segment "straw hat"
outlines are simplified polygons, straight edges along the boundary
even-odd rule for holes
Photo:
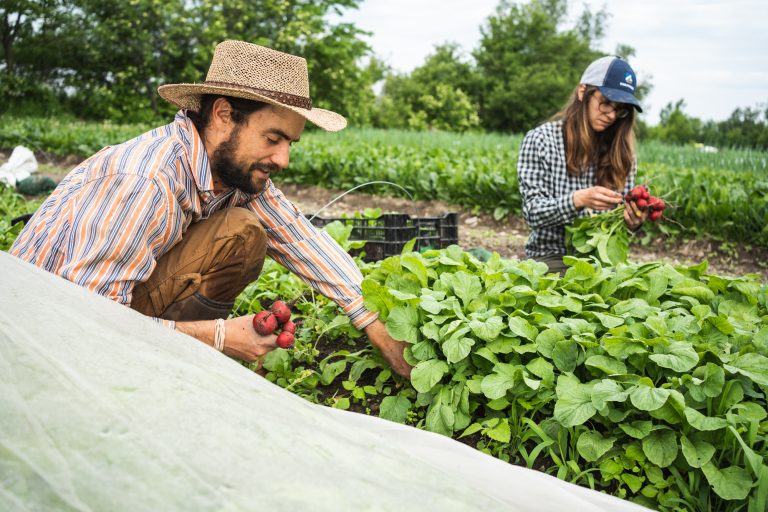
[[[328,131],[338,131],[344,128],[347,123],[344,117],[334,112],[313,107],[309,94],[309,85],[306,59],[246,42],[229,40],[222,42],[216,46],[211,64],[205,82],[193,84],[169,84],[158,87],[158,92],[162,98],[182,108],[197,111],[200,106],[201,94],[216,94],[260,101],[284,107],[297,113],[318,126]]]

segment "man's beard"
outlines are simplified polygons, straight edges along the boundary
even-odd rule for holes
[[[210,164],[212,171],[225,186],[232,188],[236,188],[246,193],[256,195],[260,194],[266,187],[266,179],[253,180],[253,171],[258,169],[270,174],[276,173],[280,170],[278,166],[273,164],[262,164],[256,163],[252,164],[246,169],[235,162],[233,156],[238,146],[240,127],[236,126],[228,139],[220,144],[213,153]]]

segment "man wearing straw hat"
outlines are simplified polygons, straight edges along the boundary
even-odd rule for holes
[[[205,83],[161,85],[159,95],[181,108],[173,122],[118,145],[105,148],[71,171],[33,216],[10,249],[10,253],[125,305],[213,346],[230,356],[251,362],[276,347],[276,335],[259,336],[252,327],[252,315],[227,319],[234,301],[247,284],[257,279],[267,254],[341,306],[355,326],[363,330],[398,374],[409,377],[410,367],[403,358],[404,344],[391,338],[375,314],[364,309],[360,285],[362,277],[353,260],[328,235],[315,229],[272,183],[271,176],[288,166],[290,146],[299,140],[307,120],[328,131],[339,131],[347,125],[342,115],[312,106],[305,59],[241,41],[224,41],[216,47]]]

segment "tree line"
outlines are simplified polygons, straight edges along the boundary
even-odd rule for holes
[[[4,0],[0,7],[0,36],[2,40],[2,66],[0,70],[0,108],[15,113],[45,115],[71,113],[81,118],[108,119],[118,122],[139,122],[165,119],[174,109],[160,99],[155,90],[163,83],[203,82],[216,43],[228,39],[240,39],[303,56],[307,59],[318,106],[334,108],[342,112],[354,112],[356,105],[373,103],[374,95],[370,86],[381,74],[359,64],[371,51],[360,36],[364,33],[349,23],[329,24],[326,19],[330,13],[357,6],[359,0],[151,0]]]
[[[667,104],[660,113],[660,121],[658,125],[650,127],[641,127],[641,136],[678,144],[698,143],[714,147],[735,147],[768,150],[768,104],[762,108],[754,107],[736,108],[727,119],[721,121],[703,120],[688,115],[684,112],[685,106],[685,100],[681,99],[676,102]]]
[[[216,44],[225,39],[242,39],[307,58],[315,105],[344,113],[352,125],[391,128],[432,129],[456,131],[479,130],[521,133],[550,117],[563,105],[587,64],[604,53],[597,49],[609,15],[605,10],[584,10],[569,24],[568,0],[532,0],[528,2],[500,1],[494,13],[482,24],[479,46],[467,54],[454,42],[436,46],[423,64],[409,73],[395,73],[373,54],[362,30],[334,15],[359,6],[359,0],[76,0],[5,0],[0,6],[0,111],[20,115],[71,115],[87,119],[107,119],[117,122],[153,122],[167,119],[174,109],[158,98],[156,90],[160,84],[202,81]],[[671,141],[768,148],[768,115],[757,109],[739,109],[727,120],[717,124],[686,117],[680,102],[664,109],[659,126],[640,125],[639,136]],[[613,52],[631,60],[633,48],[622,44]],[[651,88],[646,79],[637,92],[642,98]]]

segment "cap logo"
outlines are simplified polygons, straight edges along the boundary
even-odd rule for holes
[[[624,78],[624,82],[619,82],[619,85],[634,91],[633,80],[632,74],[628,72],[626,72]]]

